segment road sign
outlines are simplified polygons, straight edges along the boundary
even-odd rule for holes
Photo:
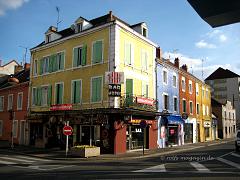
[[[140,125],[141,128],[146,128],[147,124],[148,123],[144,120],[141,120]]]
[[[64,126],[63,130],[63,134],[67,136],[72,135],[73,130],[71,126]]]
[[[182,119],[186,120],[187,118],[188,120],[188,114],[187,113],[183,113],[182,115]]]

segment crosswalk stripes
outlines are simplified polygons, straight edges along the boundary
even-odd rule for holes
[[[220,157],[218,158],[217,159],[217,160],[229,165],[234,167],[238,169],[240,169],[240,165],[234,162],[224,159]]]
[[[190,164],[194,167],[195,167],[197,171],[204,172],[209,172],[210,170],[203,165],[197,162],[191,162]]]
[[[43,162],[50,161],[52,160],[39,158],[35,157],[32,157],[20,155],[13,155],[11,156],[0,156],[0,164],[6,165],[10,165],[25,164],[32,164],[38,162]]]
[[[166,169],[164,164],[162,164],[160,165],[155,166],[148,168],[144,169],[135,171],[133,172],[166,172]]]
[[[240,158],[240,155],[235,153],[232,153],[230,154],[236,157]]]

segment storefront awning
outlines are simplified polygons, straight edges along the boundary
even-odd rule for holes
[[[183,124],[184,122],[184,120],[180,117],[182,116],[176,115],[169,115],[171,116],[167,116],[168,122],[168,124]]]

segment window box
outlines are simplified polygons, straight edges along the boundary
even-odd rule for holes
[[[71,155],[81,157],[86,157],[84,158],[99,156],[100,154],[100,147],[86,145],[83,145],[79,146],[73,146],[75,147],[71,148],[70,153],[71,151]]]

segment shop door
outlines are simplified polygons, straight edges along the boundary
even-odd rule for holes
[[[143,129],[139,126],[141,125],[131,125],[128,127],[127,136],[127,148],[128,150],[137,149],[141,149],[143,145]]]
[[[200,142],[200,125],[201,124],[197,123],[197,134],[198,138],[197,136],[198,142]]]
[[[92,139],[92,143],[93,143],[94,135],[94,126],[87,126],[82,126],[81,137],[81,144],[86,145],[90,145],[90,139]],[[90,134],[90,127],[91,127],[91,137]]]
[[[170,145],[174,145],[178,144],[178,125],[169,125],[168,128],[168,144]]]
[[[126,106],[131,106],[133,103],[133,79],[126,79]]]
[[[184,132],[185,134],[184,139],[185,143],[193,143],[193,124],[191,123],[185,123],[184,126]]]

